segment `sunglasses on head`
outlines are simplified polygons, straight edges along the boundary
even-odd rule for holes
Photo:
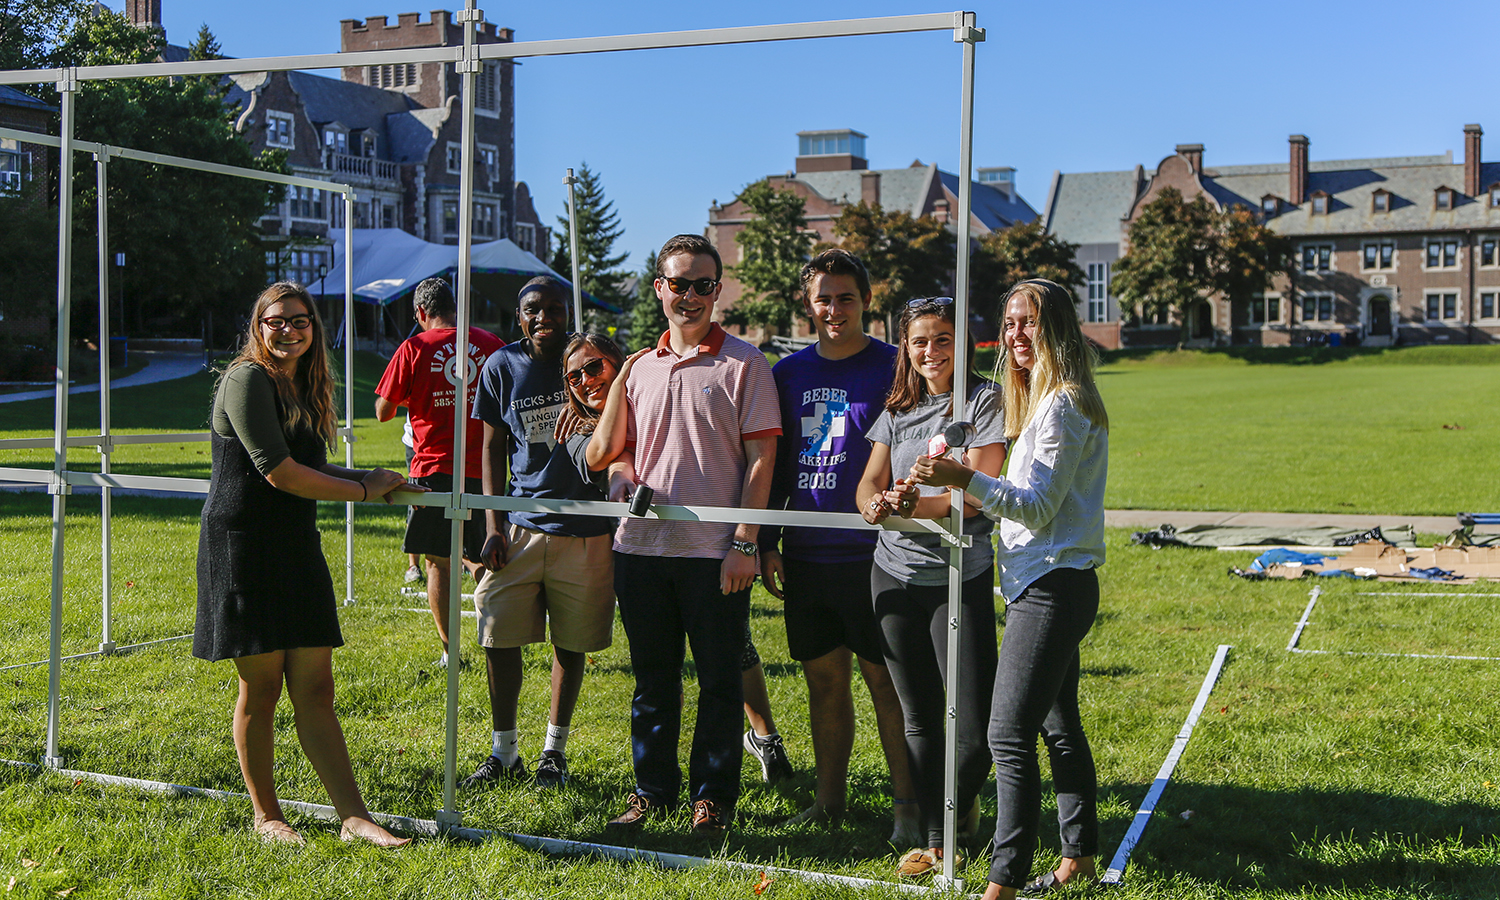
[[[297,315],[289,317],[281,317],[277,316],[260,318],[260,322],[274,331],[282,330],[288,325],[299,331],[309,328],[312,322],[312,317],[308,315]]]
[[[578,368],[565,374],[565,379],[570,386],[577,386],[581,384],[585,376],[592,378],[598,378],[602,373],[606,360],[601,357],[596,357]]]
[[[710,278],[702,278],[695,280],[677,277],[664,277],[663,279],[673,293],[686,295],[690,287],[698,296],[709,296],[720,282]]]
[[[951,297],[930,297],[926,298],[917,298],[908,301],[907,308],[912,309],[927,305],[942,306],[952,305],[955,300]]]

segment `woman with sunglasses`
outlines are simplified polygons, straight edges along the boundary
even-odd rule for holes
[[[919,458],[911,469],[911,479],[922,485],[959,487],[981,504],[985,516],[1000,522],[1002,572],[1001,584],[1007,607],[989,729],[999,800],[987,900],[1017,896],[1042,896],[1067,883],[1094,881],[1097,844],[1097,776],[1079,712],[1080,643],[1094,622],[1100,600],[1096,567],[1105,561],[1103,506],[1108,454],[1108,418],[1092,376],[1092,351],[1080,331],[1073,297],[1060,285],[1038,278],[1015,285],[1003,306],[1003,355],[996,367],[1004,395],[1005,433],[1014,443],[1009,478],[999,478],[947,459]],[[1041,801],[1037,735],[1047,745],[1057,797],[1062,859],[1057,868],[1026,885],[1035,850]]]
[[[897,872],[904,877],[920,877],[937,871],[944,855],[943,836],[949,563],[950,552],[935,533],[881,531],[872,569],[872,592],[886,662],[904,711],[907,750],[921,808],[925,845],[903,855]],[[900,316],[900,341],[893,384],[882,414],[867,433],[873,449],[856,494],[864,519],[877,525],[890,515],[934,519],[950,516],[950,491],[893,479],[893,473],[906,473],[920,456],[929,452],[929,440],[952,424],[954,367],[967,358],[955,341],[954,302],[946,297],[911,300]],[[958,747],[958,809],[967,811],[964,833],[977,830],[977,799],[990,763],[983,737],[996,661],[991,523],[973,504],[966,503],[963,531],[973,542],[963,553],[963,625],[959,637],[960,671],[966,680],[955,724]],[[999,399],[993,384],[975,378],[966,413],[976,432],[966,456],[975,469],[997,476],[1006,456]]]
[[[326,453],[335,441],[336,418],[325,331],[310,296],[301,285],[285,282],[268,286],[254,303],[241,349],[220,380],[212,411],[212,475],[202,517],[197,565],[198,597],[193,656],[210,661],[233,659],[240,679],[232,731],[243,778],[254,809],[254,832],[266,842],[303,843],[303,837],[284,820],[273,779],[274,715],[284,682],[292,701],[298,738],[342,821],[341,838],[391,846],[406,844],[372,821],[354,779],[344,737],[333,707],[332,647],[342,646],[332,582],[316,526],[317,500],[360,501],[388,497],[394,489],[414,490],[400,474],[385,469],[353,470],[329,464]]]

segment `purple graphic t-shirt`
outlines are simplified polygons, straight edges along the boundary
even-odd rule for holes
[[[779,393],[783,429],[770,503],[770,508],[850,513],[857,512],[855,493],[872,449],[864,434],[882,412],[893,378],[896,347],[872,338],[868,346],[855,355],[841,360],[824,359],[813,345],[780,360],[771,370]],[[771,548],[780,537],[785,557],[810,562],[852,562],[872,558],[877,535],[872,531],[795,527],[780,528],[761,528],[760,543]]]

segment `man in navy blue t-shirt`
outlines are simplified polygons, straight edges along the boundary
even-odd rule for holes
[[[586,654],[610,646],[614,617],[612,541],[613,520],[594,516],[486,510],[486,537],[481,556],[487,570],[475,593],[481,645],[485,648],[494,733],[491,754],[463,784],[470,787],[504,778],[519,780],[528,776],[518,751],[517,710],[522,681],[522,647],[550,639],[554,650],[550,720],[534,781],[540,787],[560,787],[568,778],[565,750],[571,719],[583,678]],[[523,286],[516,311],[525,338],[491,354],[482,371],[473,415],[483,421],[482,477],[485,494],[547,499],[604,500],[602,493],[584,479],[553,431],[568,399],[561,361],[567,338],[569,290],[557,279],[542,275]]]
[[[900,846],[920,842],[915,794],[909,775],[901,707],[884,662],[870,591],[870,572],[877,535],[872,531],[766,527],[760,533],[763,583],[772,594],[784,600],[790,656],[802,663],[808,687],[817,784],[814,804],[792,821],[838,818],[845,810],[848,765],[853,744],[852,656],[857,656],[876,711],[878,731],[892,777],[897,827],[891,839]],[[816,326],[817,343],[781,360],[772,370],[780,398],[783,428],[769,509],[856,512],[855,491],[872,449],[864,433],[882,411],[892,381],[896,348],[864,333],[863,320],[872,299],[868,276],[858,257],[833,248],[817,255],[802,270],[804,310]]]

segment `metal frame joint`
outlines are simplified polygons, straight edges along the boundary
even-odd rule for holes
[[[466,507],[457,507],[449,506],[445,508],[445,518],[450,519],[460,519],[468,522],[472,517],[473,509]]]
[[[360,439],[352,427],[348,426],[336,428],[336,434],[344,439],[345,444],[352,444],[356,442]]]
[[[958,43],[978,44],[985,41],[986,37],[985,30],[970,23],[976,19],[974,13],[965,11],[954,12],[954,19],[953,42]]]
[[[42,758],[42,764],[47,767],[53,769],[64,769],[64,759],[60,756],[44,756]]]
[[[459,74],[480,73],[482,70],[483,61],[477,57],[470,59],[461,59],[455,63],[455,71]]]
[[[76,67],[66,67],[54,85],[59,92],[68,93],[77,92],[80,88],[80,81]]]
[[[462,826],[462,814],[456,811],[444,809],[437,811],[434,815],[434,820],[439,827],[439,831],[445,831]]]
[[[472,21],[476,23],[484,21],[484,11],[478,7],[473,9],[464,9],[456,10],[453,15],[453,21],[460,24],[466,23]]]
[[[66,480],[64,476],[53,473],[53,478],[47,487],[48,494],[55,496],[60,495],[64,496],[71,495],[73,491],[73,485]]]

